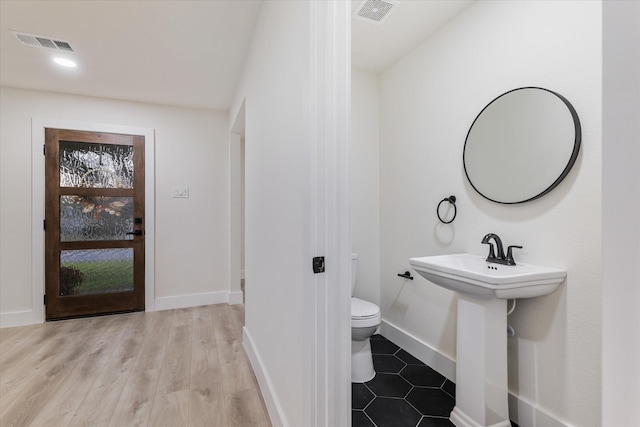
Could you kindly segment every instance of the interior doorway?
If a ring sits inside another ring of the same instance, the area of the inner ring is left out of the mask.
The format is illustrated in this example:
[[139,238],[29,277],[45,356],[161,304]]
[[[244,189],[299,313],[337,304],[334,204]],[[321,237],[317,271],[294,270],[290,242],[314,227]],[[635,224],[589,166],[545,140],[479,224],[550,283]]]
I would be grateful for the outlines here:
[[243,101],[233,123],[230,136],[230,237],[230,282],[230,303],[244,303],[246,295],[245,270],[245,147],[245,102]]
[[145,136],[45,128],[45,311],[47,320],[119,312],[145,310]]

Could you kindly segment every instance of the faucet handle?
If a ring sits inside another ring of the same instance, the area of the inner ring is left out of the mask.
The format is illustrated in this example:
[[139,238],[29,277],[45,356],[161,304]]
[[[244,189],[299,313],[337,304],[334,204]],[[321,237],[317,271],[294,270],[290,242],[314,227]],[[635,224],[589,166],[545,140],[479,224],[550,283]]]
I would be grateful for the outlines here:
[[521,249],[524,247],[517,245],[510,245],[512,246],[508,246],[507,256],[506,257],[507,265],[516,265],[516,263],[513,257],[512,252],[512,248],[516,248]]

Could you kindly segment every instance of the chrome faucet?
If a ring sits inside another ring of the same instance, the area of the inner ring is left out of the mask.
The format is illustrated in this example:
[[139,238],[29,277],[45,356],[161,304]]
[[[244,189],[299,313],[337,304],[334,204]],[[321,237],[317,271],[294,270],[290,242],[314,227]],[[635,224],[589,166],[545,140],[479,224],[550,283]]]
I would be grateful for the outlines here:
[[[501,240],[498,235],[493,233],[489,233],[482,238],[481,244],[488,244],[490,248],[488,257],[486,259],[487,262],[508,265],[516,265],[515,261],[512,254],[512,248],[522,248],[522,246],[516,245],[508,246],[507,254],[505,255],[503,245]],[[494,249],[493,243],[490,242],[492,238],[495,242],[497,250],[497,255],[495,254]]]

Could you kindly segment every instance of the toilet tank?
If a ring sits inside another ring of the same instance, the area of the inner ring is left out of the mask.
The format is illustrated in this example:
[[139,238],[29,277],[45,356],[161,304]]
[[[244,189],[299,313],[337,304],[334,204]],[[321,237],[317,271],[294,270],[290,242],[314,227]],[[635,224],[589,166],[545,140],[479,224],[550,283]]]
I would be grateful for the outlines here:
[[351,296],[353,296],[354,292],[357,274],[357,270],[358,254],[356,253],[351,253]]

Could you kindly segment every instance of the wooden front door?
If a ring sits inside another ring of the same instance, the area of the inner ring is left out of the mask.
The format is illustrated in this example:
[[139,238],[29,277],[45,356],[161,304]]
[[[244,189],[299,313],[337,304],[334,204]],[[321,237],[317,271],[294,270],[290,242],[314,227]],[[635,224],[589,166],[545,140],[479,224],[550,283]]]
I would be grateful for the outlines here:
[[144,274],[144,207],[144,136],[69,130],[46,128],[45,134],[45,299],[47,320],[110,313],[145,310]]

